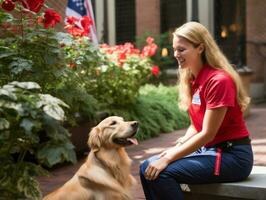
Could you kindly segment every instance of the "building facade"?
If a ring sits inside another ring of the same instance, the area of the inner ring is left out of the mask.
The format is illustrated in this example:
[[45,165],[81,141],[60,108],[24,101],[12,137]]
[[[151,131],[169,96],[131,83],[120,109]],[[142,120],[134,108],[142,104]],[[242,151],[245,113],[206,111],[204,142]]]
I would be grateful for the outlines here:
[[[213,35],[219,45],[232,64],[236,65],[239,70],[245,73],[251,69],[253,73],[251,78],[250,93],[254,101],[262,101],[266,99],[266,16],[265,12],[266,8],[266,2],[261,0],[92,0],[96,22],[97,35],[100,42],[105,42],[111,44],[117,44],[127,42],[135,42],[136,38],[146,33],[161,34],[168,31],[171,32],[177,27],[188,21],[198,21],[207,27]],[[56,1],[48,0],[48,5],[56,9],[64,16],[64,11],[68,0]]]

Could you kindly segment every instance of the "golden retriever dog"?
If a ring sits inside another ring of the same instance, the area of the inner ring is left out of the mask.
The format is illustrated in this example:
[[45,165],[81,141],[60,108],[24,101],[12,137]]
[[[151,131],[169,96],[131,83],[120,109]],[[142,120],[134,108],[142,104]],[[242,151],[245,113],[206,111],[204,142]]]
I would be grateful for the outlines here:
[[131,188],[136,181],[130,173],[131,160],[125,150],[125,146],[133,144],[137,144],[137,140],[134,137],[138,129],[138,122],[134,121],[124,121],[123,118],[116,116],[112,116],[105,119],[92,129],[89,135],[88,143],[91,149],[86,161],[79,169],[71,179],[58,189],[44,197],[44,200],[128,200],[132,199],[131,192]]

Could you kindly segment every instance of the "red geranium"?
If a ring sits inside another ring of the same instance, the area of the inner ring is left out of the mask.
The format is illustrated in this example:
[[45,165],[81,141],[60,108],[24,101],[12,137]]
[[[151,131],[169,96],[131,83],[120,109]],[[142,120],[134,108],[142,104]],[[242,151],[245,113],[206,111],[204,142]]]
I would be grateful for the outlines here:
[[84,31],[84,34],[87,35],[90,33],[90,26],[93,25],[93,21],[87,16],[85,16],[81,18],[80,22],[82,27]]
[[151,44],[154,43],[154,38],[150,37],[149,36],[146,40],[147,44]]
[[87,16],[83,16],[83,17],[79,19],[75,17],[72,16],[68,16],[67,19],[65,29],[67,29],[67,32],[74,36],[74,37],[81,36],[88,36],[90,32],[90,27],[93,23],[93,21]]
[[152,44],[145,46],[142,51],[142,55],[146,57],[146,56],[150,57],[154,55],[155,55],[156,52],[158,47],[156,44],[152,43]]
[[46,28],[53,27],[58,23],[61,21],[61,16],[55,11],[51,9],[47,9],[45,12],[44,17],[44,27]]
[[79,19],[73,16],[67,16],[66,19],[67,19],[66,22],[70,25],[74,25],[77,21],[78,23]]
[[45,0],[23,0],[22,2],[21,0],[23,7],[26,7],[24,8],[28,9],[36,13],[38,13],[41,9],[43,7],[44,3]]
[[160,72],[160,70],[158,66],[153,66],[151,70],[152,74],[155,76],[159,76]]
[[15,3],[11,0],[4,0],[1,6],[4,10],[9,11],[10,11],[14,10],[15,6]]
[[141,54],[143,55],[141,56],[148,57],[146,56],[151,57],[156,53],[158,46],[154,43],[154,39],[151,37],[149,37],[146,39],[147,45],[145,46],[144,47]]

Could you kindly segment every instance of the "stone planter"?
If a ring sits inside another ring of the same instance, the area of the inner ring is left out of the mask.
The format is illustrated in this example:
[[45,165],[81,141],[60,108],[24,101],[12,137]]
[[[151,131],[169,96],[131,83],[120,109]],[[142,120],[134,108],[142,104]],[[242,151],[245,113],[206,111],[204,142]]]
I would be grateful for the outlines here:
[[75,147],[75,151],[78,155],[82,154],[87,151],[89,151],[89,148],[87,143],[88,139],[89,133],[91,129],[95,124],[96,123],[88,122],[83,122],[81,123],[80,123],[76,126],[68,129],[71,134],[71,141],[72,143]]
[[79,120],[77,126],[73,127],[69,127],[68,129],[71,134],[71,141],[72,143],[75,147],[75,152],[79,155],[81,155],[85,153],[83,152],[87,152],[90,150],[88,144],[87,145],[90,130],[95,126],[97,125],[97,123],[107,117],[108,117],[108,113],[104,112],[97,112],[96,115],[95,120],[91,120],[81,119]]

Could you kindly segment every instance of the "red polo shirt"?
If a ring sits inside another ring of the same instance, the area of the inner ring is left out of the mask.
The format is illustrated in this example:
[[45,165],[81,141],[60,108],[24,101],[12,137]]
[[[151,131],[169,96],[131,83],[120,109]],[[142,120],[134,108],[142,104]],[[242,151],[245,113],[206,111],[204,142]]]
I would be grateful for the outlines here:
[[229,140],[237,139],[245,137],[249,135],[249,133],[247,129],[243,118],[243,114],[237,101],[236,92],[236,88],[233,80],[227,73],[222,70],[213,68],[205,64],[194,81],[192,81],[192,103],[189,109],[189,113],[192,122],[198,132],[200,132],[202,129],[203,120],[206,109],[213,109],[221,107],[228,107],[228,109],[224,119],[214,139],[204,146],[211,146],[224,141]]

